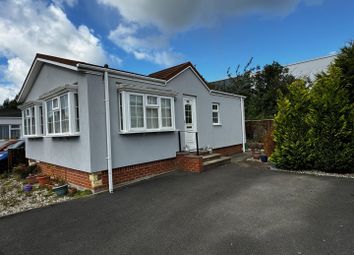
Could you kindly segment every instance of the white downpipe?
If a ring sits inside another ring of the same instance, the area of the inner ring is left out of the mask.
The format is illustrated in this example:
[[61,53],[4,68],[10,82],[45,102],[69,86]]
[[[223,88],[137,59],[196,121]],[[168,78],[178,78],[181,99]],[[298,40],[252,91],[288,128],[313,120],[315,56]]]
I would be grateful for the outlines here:
[[245,148],[246,138],[245,125],[245,121],[244,104],[244,98],[241,98],[241,114],[242,130],[242,141],[243,151],[244,153],[246,149]]
[[112,170],[111,141],[111,127],[110,112],[109,91],[108,70],[107,72],[107,68],[104,73],[104,78],[105,94],[104,92],[105,100],[105,110],[106,130],[106,136],[107,156],[106,158],[107,160],[108,176],[109,192],[113,194],[113,185]]

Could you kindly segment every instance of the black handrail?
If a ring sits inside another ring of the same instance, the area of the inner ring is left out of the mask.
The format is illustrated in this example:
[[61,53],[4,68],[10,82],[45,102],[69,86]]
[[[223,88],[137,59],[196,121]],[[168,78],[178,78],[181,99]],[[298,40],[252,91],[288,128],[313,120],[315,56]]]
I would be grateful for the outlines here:
[[183,130],[185,131],[178,130],[179,147],[179,152],[182,152],[181,137],[181,132],[191,133],[195,133],[196,141],[196,145],[197,155],[200,155],[199,146],[199,139],[198,132],[196,131],[189,131]]

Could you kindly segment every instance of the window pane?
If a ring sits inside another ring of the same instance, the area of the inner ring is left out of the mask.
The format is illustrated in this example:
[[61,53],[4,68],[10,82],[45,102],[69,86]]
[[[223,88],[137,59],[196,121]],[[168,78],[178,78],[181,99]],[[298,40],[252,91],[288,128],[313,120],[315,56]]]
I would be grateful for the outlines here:
[[11,130],[11,139],[16,139],[20,138],[20,130],[18,129],[13,129],[15,130]]
[[52,134],[53,132],[53,116],[52,105],[52,101],[48,101],[47,104],[47,130],[49,134]]
[[32,135],[36,133],[35,126],[36,128],[35,117],[35,108],[33,107],[31,107],[31,133]]
[[143,101],[143,96],[137,95],[130,95],[130,106],[131,124],[131,128],[143,128],[144,126],[144,120]]
[[213,110],[218,110],[218,104],[213,104],[212,107]]
[[185,107],[185,121],[187,124],[191,124],[192,122],[192,115],[191,106],[190,104],[186,104]]
[[60,97],[60,106],[61,112],[60,110],[61,116],[61,123],[62,131],[60,132],[64,133],[69,132],[69,116],[68,99],[68,94],[67,94]]
[[9,138],[9,126],[7,125],[0,125],[0,140],[10,139]]
[[149,96],[147,96],[147,103],[150,105],[157,105],[157,97]]
[[60,133],[60,111],[55,111],[54,114],[54,133]]
[[212,112],[212,117],[214,125],[215,124],[219,123],[218,112]]
[[79,110],[79,106],[78,95],[76,92],[74,95],[75,111],[75,116],[76,130],[74,131],[79,132],[80,130],[80,123],[79,119],[80,121]]
[[171,99],[162,98],[161,101],[161,111],[162,117],[161,115],[162,121],[162,127],[172,127],[172,118]]
[[159,127],[158,124],[158,109],[156,108],[147,108],[146,111],[146,116],[147,128],[150,129],[157,129]]

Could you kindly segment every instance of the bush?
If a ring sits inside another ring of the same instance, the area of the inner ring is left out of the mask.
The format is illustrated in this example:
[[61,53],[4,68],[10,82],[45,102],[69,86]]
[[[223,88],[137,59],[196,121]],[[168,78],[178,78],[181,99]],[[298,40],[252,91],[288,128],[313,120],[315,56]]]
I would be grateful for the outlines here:
[[275,117],[275,121],[274,140],[276,144],[275,150],[270,159],[275,162],[277,166],[286,169],[308,169],[312,167],[308,157],[309,150],[308,137],[309,126],[307,122],[307,117],[309,112],[310,102],[310,96],[309,91],[304,81],[296,81],[289,86],[289,92],[287,96],[282,96],[278,102],[278,112]]
[[275,118],[275,122],[274,139],[277,146],[271,158],[280,168],[297,170],[308,169],[314,169],[329,172],[353,172],[354,160],[354,104],[350,102],[350,99],[346,89],[342,84],[342,75],[341,70],[337,67],[331,66],[327,74],[322,74],[318,76],[312,88],[306,87],[305,82],[297,81],[289,86],[289,94],[278,101],[278,112]]

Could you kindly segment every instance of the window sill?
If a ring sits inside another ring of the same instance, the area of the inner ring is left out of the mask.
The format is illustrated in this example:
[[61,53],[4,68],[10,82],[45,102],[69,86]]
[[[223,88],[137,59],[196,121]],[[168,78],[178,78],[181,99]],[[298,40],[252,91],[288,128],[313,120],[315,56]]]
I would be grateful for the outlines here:
[[213,123],[213,126],[222,126],[222,124],[220,123]]
[[44,137],[48,137],[51,138],[62,137],[76,137],[80,136],[80,133],[69,133],[67,134],[49,134]]
[[41,135],[26,135],[24,136],[23,137],[23,138],[34,139],[42,138],[45,136]]
[[120,131],[120,134],[136,134],[153,133],[160,133],[169,132],[173,132],[177,131],[173,128],[174,129],[168,129],[152,130],[138,130],[134,131],[136,130],[126,131]]

